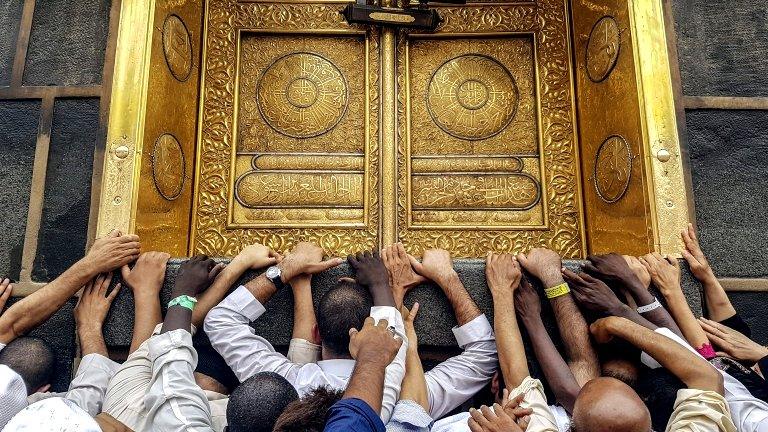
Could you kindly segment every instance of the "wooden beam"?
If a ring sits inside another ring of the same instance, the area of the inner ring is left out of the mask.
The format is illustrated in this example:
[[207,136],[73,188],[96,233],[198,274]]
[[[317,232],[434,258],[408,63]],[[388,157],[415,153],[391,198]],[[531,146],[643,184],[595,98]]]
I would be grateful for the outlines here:
[[768,110],[768,97],[742,97],[720,96],[684,96],[685,109],[711,109],[734,110]]
[[31,183],[30,197],[21,263],[20,282],[32,282],[32,272],[36,255],[44,201],[47,166],[53,115],[54,115],[54,98],[48,97],[42,101]]
[[0,99],[40,99],[66,97],[73,98],[96,97],[100,97],[102,92],[102,86],[97,85],[93,86],[36,86],[14,87],[0,87]]
[[22,15],[20,22],[15,54],[12,68],[11,81],[11,87],[17,87],[22,86],[28,48],[35,8],[35,0],[25,0]]
[[768,293],[768,279],[752,278],[720,278],[719,280],[726,292],[764,292]]

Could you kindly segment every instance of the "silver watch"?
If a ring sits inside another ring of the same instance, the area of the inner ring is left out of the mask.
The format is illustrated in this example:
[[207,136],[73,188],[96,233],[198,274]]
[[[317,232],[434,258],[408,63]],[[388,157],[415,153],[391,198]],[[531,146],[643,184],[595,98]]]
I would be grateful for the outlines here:
[[281,269],[277,266],[271,266],[266,270],[265,275],[275,286],[280,291],[285,285],[282,279],[282,273]]

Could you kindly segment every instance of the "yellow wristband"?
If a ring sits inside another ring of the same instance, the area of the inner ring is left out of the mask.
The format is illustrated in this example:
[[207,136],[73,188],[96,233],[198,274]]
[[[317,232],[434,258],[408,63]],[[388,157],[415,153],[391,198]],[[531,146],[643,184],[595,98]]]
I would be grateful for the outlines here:
[[545,289],[545,293],[548,299],[552,299],[570,293],[570,290],[568,284],[564,282],[564,283],[555,286],[547,289]]

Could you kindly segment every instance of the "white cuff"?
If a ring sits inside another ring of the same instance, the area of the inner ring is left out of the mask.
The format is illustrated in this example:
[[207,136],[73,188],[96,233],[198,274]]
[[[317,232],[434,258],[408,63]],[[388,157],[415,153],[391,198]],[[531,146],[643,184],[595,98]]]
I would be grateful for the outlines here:
[[246,287],[241,285],[231,294],[225,298],[225,300],[230,308],[236,310],[251,321],[254,321],[266,312],[265,307],[253,295]]
[[495,341],[495,336],[491,325],[485,314],[482,314],[461,326],[455,326],[452,330],[458,344],[463,349],[467,345],[471,343],[487,341]]

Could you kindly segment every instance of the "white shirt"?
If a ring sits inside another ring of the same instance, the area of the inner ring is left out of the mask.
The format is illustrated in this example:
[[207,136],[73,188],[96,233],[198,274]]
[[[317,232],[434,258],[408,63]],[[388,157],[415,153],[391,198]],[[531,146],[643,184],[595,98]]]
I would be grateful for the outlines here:
[[60,397],[73,402],[91,416],[95,416],[101,413],[107,388],[110,380],[120,368],[120,364],[100,354],[94,353],[84,356],[81,360],[75,377],[72,381],[67,392],[54,393],[50,392],[42,393],[34,393],[27,398],[29,404],[53,397]]
[[27,389],[22,377],[6,365],[0,365],[0,428],[4,427],[15,415],[27,407]]
[[460,327],[453,327],[453,332],[458,344],[464,351],[459,355],[450,358],[425,373],[430,409],[430,416],[435,419],[439,419],[472,397],[488,383],[498,368],[498,357],[493,329],[484,313]]
[[[768,403],[754,397],[742,383],[727,373],[718,369],[724,378],[725,398],[731,413],[732,420],[739,432],[768,432]],[[654,331],[673,340],[698,356],[702,357],[687,342],[666,328],[660,327]],[[640,360],[647,366],[653,369],[662,366],[647,354],[643,352]]]
[[101,432],[101,428],[92,417],[73,402],[59,397],[52,397],[30,405],[14,416],[2,430],[2,432]]
[[194,381],[194,371],[197,364],[197,353],[193,347],[191,334],[182,328],[154,336],[149,339],[149,355],[153,362],[150,386],[144,402],[147,412],[147,424],[152,426],[152,430],[167,432],[182,432],[189,431],[210,432],[214,431],[210,408],[206,394]]
[[[267,340],[257,335],[249,324],[266,312],[265,308],[244,286],[240,286],[209,312],[206,317],[204,327],[213,347],[224,359],[241,382],[260,372],[274,372],[280,374],[295,387],[300,397],[320,386],[328,386],[335,389],[345,389],[354,367],[354,360],[326,360],[301,366],[291,362],[284,356],[276,351]],[[379,306],[371,308],[370,316],[377,321],[385,318],[394,329],[397,335],[403,339],[403,343],[394,360],[386,369],[381,414],[382,419],[386,424],[399,397],[401,383],[405,372],[405,360],[408,342],[405,333],[401,313],[394,307]]]

